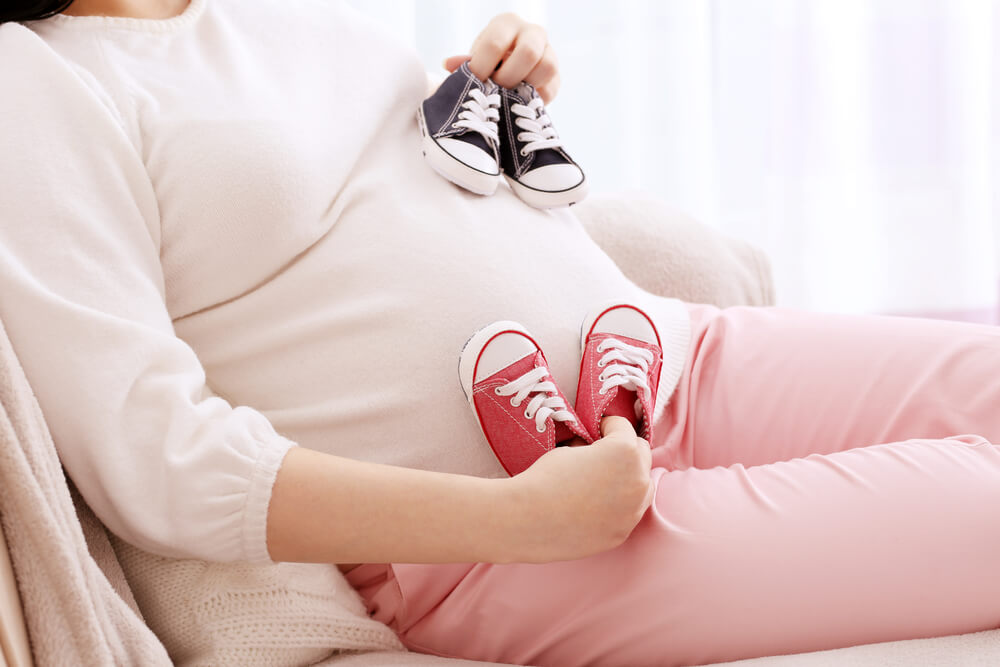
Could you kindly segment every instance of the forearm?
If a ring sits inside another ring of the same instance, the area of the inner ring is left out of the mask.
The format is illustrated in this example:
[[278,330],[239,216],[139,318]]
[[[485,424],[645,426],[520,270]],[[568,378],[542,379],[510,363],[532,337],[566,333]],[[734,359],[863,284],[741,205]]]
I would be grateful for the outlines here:
[[267,523],[267,539],[270,556],[277,561],[343,563],[384,562],[509,562],[516,559],[518,512],[505,509],[514,499],[511,479],[491,479],[410,469],[359,461],[330,455],[296,446],[287,453],[273,488]]

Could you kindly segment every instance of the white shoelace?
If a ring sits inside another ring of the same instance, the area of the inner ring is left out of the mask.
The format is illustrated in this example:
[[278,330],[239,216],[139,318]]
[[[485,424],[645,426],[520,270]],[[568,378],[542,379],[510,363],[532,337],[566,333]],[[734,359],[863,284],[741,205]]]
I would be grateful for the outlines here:
[[543,103],[540,97],[535,97],[526,105],[515,103],[511,105],[511,112],[518,116],[514,121],[516,125],[524,131],[517,135],[518,141],[527,142],[520,152],[522,156],[541,149],[561,147],[563,145],[548,115],[544,112]]
[[458,115],[459,120],[453,123],[453,127],[462,127],[477,132],[488,140],[492,140],[495,144],[499,143],[498,127],[500,98],[499,93],[487,95],[473,86],[469,91],[468,95],[469,99],[462,105],[463,110]]
[[648,371],[654,359],[653,353],[648,350],[626,344],[614,338],[607,338],[597,345],[597,352],[601,353],[607,351],[598,362],[597,366],[603,369],[597,379],[603,384],[598,394],[605,395],[611,388],[619,386],[637,393],[641,389],[649,391]]
[[495,388],[495,393],[502,396],[513,396],[510,401],[512,407],[519,407],[530,394],[535,394],[529,401],[524,413],[525,417],[529,419],[534,419],[537,431],[542,434],[546,429],[546,420],[550,415],[554,421],[572,422],[576,421],[572,413],[568,410],[564,401],[555,393],[557,389],[555,384],[551,381],[547,380],[549,373],[546,367],[540,366],[505,385]]

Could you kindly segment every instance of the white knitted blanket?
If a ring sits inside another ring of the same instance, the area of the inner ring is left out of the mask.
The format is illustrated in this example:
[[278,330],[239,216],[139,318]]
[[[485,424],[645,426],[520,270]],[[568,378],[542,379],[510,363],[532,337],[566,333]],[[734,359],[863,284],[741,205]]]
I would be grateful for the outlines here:
[[102,526],[76,494],[72,497],[44,420],[0,322],[0,516],[18,586],[35,664],[42,665],[171,665],[167,652],[143,621]]

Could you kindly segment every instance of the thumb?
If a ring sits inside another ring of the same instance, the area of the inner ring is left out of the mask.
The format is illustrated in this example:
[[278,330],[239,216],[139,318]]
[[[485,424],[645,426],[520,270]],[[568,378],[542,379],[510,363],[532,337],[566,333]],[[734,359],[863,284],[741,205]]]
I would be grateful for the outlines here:
[[443,61],[443,67],[450,72],[453,72],[465,62],[469,60],[471,56],[467,55],[455,55],[447,58]]
[[602,436],[605,437],[615,434],[621,434],[628,435],[634,438],[636,434],[634,427],[628,420],[623,417],[617,416],[609,416],[601,420],[600,427]]

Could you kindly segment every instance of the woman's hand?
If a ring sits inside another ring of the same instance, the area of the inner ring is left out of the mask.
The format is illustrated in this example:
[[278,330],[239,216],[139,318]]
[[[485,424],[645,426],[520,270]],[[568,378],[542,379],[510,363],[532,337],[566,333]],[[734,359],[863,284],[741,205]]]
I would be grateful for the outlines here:
[[272,559],[280,561],[340,563],[471,563],[547,562],[580,558],[616,547],[626,539],[652,500],[650,445],[638,437],[628,421],[617,416],[602,421],[603,438],[589,446],[561,447],[542,456],[531,467],[515,477],[486,478],[421,470],[343,458],[302,447],[293,447],[285,457],[274,484],[267,517],[267,546]]
[[528,562],[543,562],[580,558],[613,548],[625,541],[652,501],[654,489],[651,479],[651,454],[648,442],[638,437],[630,423],[622,417],[607,417],[601,423],[603,438],[588,446],[561,447],[547,453],[526,470],[509,481],[515,488],[515,511],[523,520],[523,534],[518,535],[519,559]]
[[451,73],[471,57],[470,70],[482,80],[492,77],[493,81],[502,87],[511,88],[523,81],[533,85],[547,105],[558,93],[560,82],[556,57],[543,27],[526,21],[513,13],[505,13],[495,17],[478,36],[471,47],[470,54],[453,56],[446,59],[444,65]]

